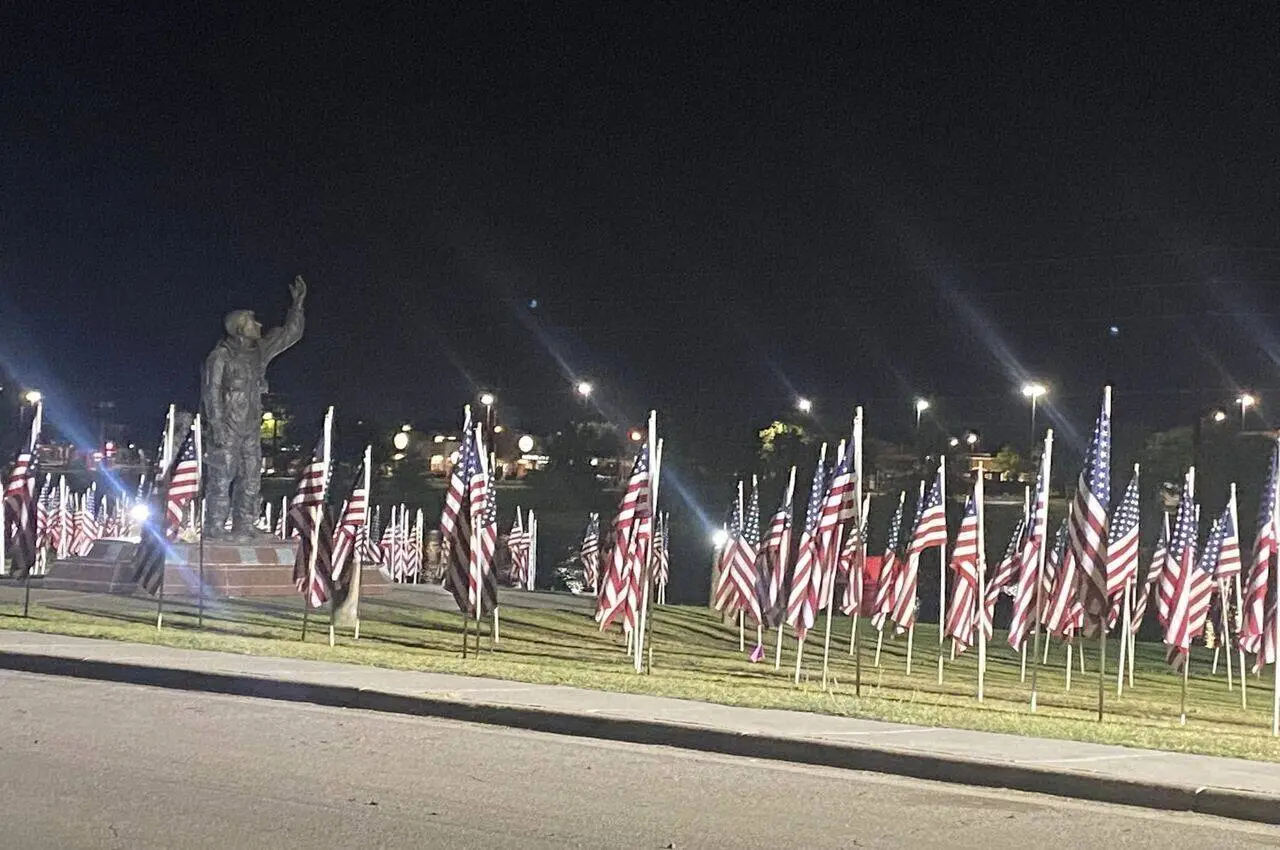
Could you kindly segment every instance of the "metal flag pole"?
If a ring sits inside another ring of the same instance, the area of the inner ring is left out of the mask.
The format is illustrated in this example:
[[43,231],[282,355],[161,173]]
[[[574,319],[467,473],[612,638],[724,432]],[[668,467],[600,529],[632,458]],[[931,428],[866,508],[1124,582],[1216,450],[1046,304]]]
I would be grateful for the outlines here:
[[860,616],[865,588],[866,539],[869,498],[864,502],[864,418],[863,407],[859,405],[855,407],[853,431],[854,501],[858,511],[854,519],[858,533],[855,550],[850,568],[849,582],[857,582],[856,593],[851,592],[851,599],[856,600],[851,623],[851,644],[855,659],[855,696],[861,696],[863,653],[859,633]]
[[[946,572],[948,568],[947,557],[947,542],[945,539],[940,549],[940,582],[939,605],[938,640],[939,651],[937,665],[937,681],[939,685],[943,684],[944,675],[945,645]],[[945,455],[940,456],[938,475],[944,525],[944,538],[947,537],[946,527],[946,494],[945,471]]]
[[[1048,497],[1053,439],[1053,429],[1047,429],[1044,444],[1041,472],[1042,477],[1041,481],[1046,493],[1044,529],[1041,544],[1038,548],[1032,615],[1034,619],[1033,630],[1032,675],[1030,703],[1030,711],[1035,712],[1037,707],[1038,687],[1038,671],[1041,665],[1039,661],[1040,653],[1041,607],[1043,603],[1043,580],[1048,540]],[[1033,534],[1040,534],[1039,505],[1039,493],[1037,493],[1033,519],[1034,525]]]
[[[780,548],[775,569],[779,574],[779,578],[775,583],[779,589],[779,596],[783,598],[783,591],[786,585],[785,579],[790,553],[790,533],[784,539],[785,545]],[[776,646],[775,651],[775,671],[780,670],[785,619],[786,598],[775,599],[775,604],[781,604],[782,610],[777,614],[778,618]],[[793,499],[796,474],[796,468],[793,464],[790,470],[788,483],[783,502],[787,509],[793,512]],[[794,516],[788,517],[788,523],[792,523]]]
[[[1106,593],[1106,548],[1110,518],[1107,517],[1108,529],[1103,530],[1100,541],[1103,549],[1099,554],[1103,561],[1103,583],[1102,606],[1098,614],[1099,623],[1098,698],[1097,713],[1098,721],[1102,723],[1104,716],[1106,653],[1110,599]],[[1110,424],[1112,412],[1111,396],[1113,390],[1109,385],[1104,388],[1103,406],[1106,420]],[[1081,654],[1081,663],[1083,666],[1083,641],[1082,639]]]
[[[1190,659],[1190,642],[1188,639],[1188,650],[1185,656],[1181,656],[1182,668],[1182,681],[1180,703],[1180,725],[1186,725],[1186,703],[1188,686]],[[1189,567],[1185,567],[1180,570],[1178,597],[1175,604],[1180,607],[1189,606],[1186,590],[1189,579],[1188,570],[1196,568],[1194,563]],[[1188,498],[1192,498],[1194,507],[1195,482],[1196,468],[1193,464],[1189,469],[1186,477]],[[1195,506],[1196,515],[1193,519],[1198,527],[1199,521],[1199,506]],[[1188,547],[1195,546],[1194,541],[1188,543]],[[1185,552],[1179,556],[1185,559]],[[1169,615],[1172,622],[1173,613]]]
[[979,460],[975,488],[975,509],[977,520],[977,564],[978,586],[976,602],[976,628],[978,636],[977,687],[977,702],[984,702],[985,677],[987,654],[987,641],[984,624],[986,587],[985,522],[985,468]]

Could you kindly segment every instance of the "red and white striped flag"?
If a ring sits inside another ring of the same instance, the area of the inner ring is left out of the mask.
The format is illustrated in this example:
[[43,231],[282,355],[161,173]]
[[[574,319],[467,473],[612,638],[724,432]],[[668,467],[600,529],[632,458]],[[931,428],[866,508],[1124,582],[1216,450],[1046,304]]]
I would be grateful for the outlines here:
[[1203,629],[1210,605],[1213,587],[1213,566],[1221,546],[1221,528],[1216,529],[1217,534],[1211,534],[1206,549],[1213,548],[1208,558],[1196,559],[1196,520],[1198,513],[1194,500],[1194,467],[1186,477],[1171,544],[1169,563],[1175,575],[1175,590],[1172,598],[1165,637],[1169,663],[1178,670],[1185,663],[1190,651],[1191,642]]
[[[321,436],[299,479],[296,491],[290,503],[289,516],[290,525],[299,532],[300,544],[296,551],[293,577],[297,589],[302,593],[307,604],[314,608],[321,607],[330,597],[329,578],[332,572],[333,537],[326,504],[331,467],[330,455],[333,409],[329,408],[326,414]],[[172,523],[172,512],[168,519]]]
[[637,541],[640,522],[650,513],[650,466],[649,447],[647,441],[638,451],[614,524],[614,541],[608,565],[602,578],[602,591],[598,602],[597,616],[602,632],[620,618],[624,618],[624,630],[629,624],[625,617],[632,580],[630,570],[637,566],[638,544],[644,541]]
[[950,565],[955,579],[945,622],[945,634],[955,640],[957,652],[961,652],[973,644],[977,624],[977,610],[979,582],[978,509],[976,495],[970,495],[966,502],[964,515],[956,537]]
[[1263,637],[1270,631],[1266,603],[1271,576],[1271,563],[1280,547],[1280,537],[1275,522],[1277,488],[1280,484],[1280,441],[1277,442],[1272,451],[1260,502],[1251,568],[1243,602],[1243,618],[1239,639],[1240,648],[1249,653],[1258,654],[1263,650]]
[[1108,532],[1111,480],[1111,387],[1104,389],[1103,402],[1078,480],[1076,492],[1069,516],[1069,545],[1072,557],[1063,560],[1073,566],[1078,576],[1078,586],[1072,585],[1071,591],[1078,594],[1086,634],[1102,634],[1110,605],[1113,583],[1108,574],[1109,561],[1106,550]]
[[529,531],[525,529],[520,508],[517,506],[514,520],[506,541],[511,566],[510,581],[515,587],[526,587],[530,550],[530,540]]
[[1108,629],[1115,625],[1121,614],[1126,586],[1135,580],[1138,566],[1140,527],[1139,484],[1139,470],[1135,464],[1134,473],[1119,504],[1112,515],[1108,530],[1106,556],[1107,595],[1112,600],[1108,620]]
[[367,533],[370,480],[371,446],[367,446],[362,463],[357,472],[334,534],[331,580],[338,587],[351,581],[351,571],[357,568],[358,560],[363,558],[364,553],[360,551],[358,546],[362,533]]
[[1040,468],[1036,481],[1028,529],[1019,558],[1019,575],[1014,594],[1014,607],[1007,641],[1014,650],[1021,649],[1035,624],[1036,608],[1042,589],[1037,580],[1040,572],[1040,560],[1044,556],[1047,545],[1048,521],[1048,488],[1051,466],[1052,431],[1046,435]]
[[769,625],[777,626],[785,617],[785,602],[784,593],[786,574],[791,548],[793,513],[793,493],[795,474],[793,467],[788,487],[777,510],[773,515],[763,545],[762,569],[767,573],[766,615]]
[[897,506],[890,521],[886,545],[877,582],[875,598],[873,602],[872,623],[878,631],[883,629],[884,624],[894,607],[894,598],[893,593],[897,580],[897,574],[902,564],[903,557],[900,550],[901,530],[904,518],[905,498],[906,492],[901,490]]
[[814,573],[820,571],[817,533],[826,488],[825,449],[824,445],[814,472],[796,560],[792,571],[786,616],[786,621],[795,631],[799,639],[803,640],[808,631],[812,628],[816,619],[816,599],[811,592]]
[[908,630],[915,624],[918,611],[918,599],[919,558],[924,551],[945,546],[947,541],[945,509],[942,492],[945,467],[940,460],[937,474],[918,506],[912,536],[908,544],[904,567],[899,573],[894,591],[895,603],[894,609],[890,616],[900,631]]

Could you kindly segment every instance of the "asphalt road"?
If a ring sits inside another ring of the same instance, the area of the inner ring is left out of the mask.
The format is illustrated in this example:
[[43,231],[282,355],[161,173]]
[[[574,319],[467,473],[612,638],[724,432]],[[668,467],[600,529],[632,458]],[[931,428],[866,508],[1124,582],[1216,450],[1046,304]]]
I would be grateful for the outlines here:
[[443,721],[14,673],[0,673],[0,845],[8,850],[96,848],[392,848],[471,850],[597,848],[982,848],[988,850],[1050,846],[1080,848],[1279,847],[1280,830],[1196,816],[1160,813],[1003,792],[999,793],[856,773],[547,735]]

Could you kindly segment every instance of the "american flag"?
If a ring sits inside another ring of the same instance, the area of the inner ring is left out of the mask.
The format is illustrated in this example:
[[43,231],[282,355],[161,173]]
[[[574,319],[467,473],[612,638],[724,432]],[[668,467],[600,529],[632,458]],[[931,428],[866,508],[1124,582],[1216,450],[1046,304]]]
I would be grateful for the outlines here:
[[1190,489],[1191,483],[1188,477],[1173,534],[1169,563],[1170,568],[1176,572],[1176,582],[1165,635],[1169,663],[1179,670],[1189,653],[1191,641],[1203,628],[1210,605],[1213,587],[1212,574],[1222,543],[1223,528],[1217,523],[1206,544],[1208,557],[1196,559],[1196,512]]
[[962,650],[973,644],[976,626],[977,602],[979,579],[978,517],[975,495],[970,495],[966,502],[964,515],[956,537],[950,566],[956,578],[945,623],[946,635],[954,639],[958,649]]
[[906,630],[915,624],[918,608],[919,561],[921,553],[930,548],[946,546],[947,538],[945,507],[942,497],[942,477],[944,472],[940,463],[938,474],[918,505],[912,536],[908,544],[905,562],[898,575],[894,591],[895,603],[891,618],[901,630]]
[[1050,633],[1066,638],[1072,636],[1083,623],[1084,612],[1078,593],[1080,573],[1075,552],[1069,545],[1070,517],[1062,523],[1057,533],[1052,553],[1046,564],[1046,573],[1052,572],[1052,583],[1048,590],[1048,602],[1044,608],[1043,623]]
[[787,489],[778,508],[772,516],[762,549],[762,580],[766,583],[764,605],[769,626],[778,626],[785,614],[785,601],[783,596],[787,569],[791,548],[793,513],[792,489]]
[[[330,597],[329,578],[332,574],[333,541],[331,520],[325,505],[330,472],[326,439],[322,435],[308,463],[303,469],[295,494],[290,503],[289,524],[299,532],[300,544],[296,551],[293,576],[295,585],[312,608],[321,607]],[[316,546],[313,565],[312,542],[314,537]]]
[[1218,519],[1222,529],[1222,538],[1220,550],[1214,566],[1214,581],[1222,583],[1229,581],[1242,572],[1242,565],[1238,533],[1234,517],[1235,509],[1234,500],[1223,509]]
[[363,560],[364,554],[358,545],[363,535],[367,535],[368,508],[367,468],[363,462],[357,472],[336,529],[333,544],[331,580],[336,587],[350,583],[351,571],[356,568],[356,558]]
[[1040,594],[1040,588],[1037,584],[1040,557],[1047,543],[1048,517],[1048,470],[1045,456],[1036,480],[1031,518],[1019,557],[1019,576],[1014,595],[1014,607],[1008,635],[1008,644],[1015,650],[1021,650],[1034,625],[1034,614]]
[[600,552],[599,513],[591,512],[589,516],[580,547],[579,556],[583,567],[585,584],[593,590],[597,587]]
[[520,509],[517,507],[515,517],[506,541],[511,564],[510,580],[517,587],[522,588],[526,586],[530,554],[530,532],[525,529]]
[[763,619],[758,591],[759,579],[757,568],[761,542],[758,488],[753,487],[750,498],[746,501],[746,514],[735,543],[730,565],[737,605],[758,624],[763,624]]
[[[380,528],[380,507],[375,507],[372,523],[367,522],[360,526],[357,538],[357,547],[358,555],[362,564],[369,565],[380,563],[380,549],[376,542],[379,538]],[[368,509],[366,505],[366,518]]]
[[[1110,467],[1112,446],[1109,390],[1098,417],[1079,478],[1070,516],[1070,545],[1072,557],[1068,560],[1078,572],[1080,585],[1078,589],[1083,609],[1086,634],[1100,634],[1109,609],[1113,583],[1108,573],[1109,561],[1106,551],[1108,531],[1111,479]],[[1123,591],[1121,583],[1116,586]]]
[[840,562],[840,570],[847,578],[841,604],[842,613],[851,616],[861,613],[863,605],[863,584],[865,572],[866,537],[867,533],[866,525],[868,518],[864,516],[856,523],[850,525],[841,551]]
[[817,600],[812,592],[813,576],[819,567],[817,531],[826,489],[825,469],[820,459],[815,469],[799,545],[799,551],[792,573],[785,621],[795,630],[801,641],[815,622]]
[[[495,610],[497,602],[496,576],[494,557],[497,541],[497,502],[485,463],[485,448],[477,427],[471,427],[467,433],[458,463],[446,497],[446,510],[441,522],[443,539],[446,528],[451,531],[449,585],[460,610],[466,615],[477,619]],[[450,512],[456,487],[458,494],[456,512]]]
[[[17,577],[25,577],[35,565],[37,553],[36,542],[36,513],[34,489],[37,474],[34,448],[18,452],[0,503],[0,534],[11,535],[12,550],[10,554],[13,574]],[[32,445],[37,434],[33,433]]]
[[1274,516],[1276,504],[1278,479],[1280,475],[1280,441],[1273,448],[1260,500],[1252,563],[1243,604],[1243,618],[1239,640],[1240,647],[1250,653],[1259,653],[1263,647],[1263,637],[1269,630],[1269,622],[1266,616],[1266,602],[1271,576],[1271,561],[1276,555],[1280,544]]
[[647,441],[638,452],[620,504],[613,531],[614,541],[608,566],[602,579],[602,589],[597,614],[601,630],[605,630],[622,616],[625,630],[632,625],[628,617],[632,584],[631,569],[642,566],[635,561],[635,538],[639,537],[641,521],[650,513],[650,466],[649,449]]
[[1173,527],[1174,529],[1159,581],[1157,604],[1157,612],[1161,626],[1168,630],[1181,577],[1184,552],[1182,547],[1186,541],[1179,536],[1178,529],[1185,526],[1191,528],[1190,545],[1194,549],[1195,536],[1194,532],[1198,516],[1198,506],[1195,504],[1191,489],[1191,480],[1189,476],[1184,478],[1184,483]]
[[97,508],[96,485],[91,485],[90,489],[84,494],[82,498],[77,526],[77,539],[74,548],[74,554],[81,557],[86,556],[91,552],[93,542],[101,538],[101,524]]
[[718,577],[713,602],[715,609],[726,613],[734,613],[742,606],[734,573],[738,547],[738,540],[741,535],[742,523],[742,503],[735,497],[729,513],[729,517],[725,525],[725,542],[718,556]]
[[1119,504],[1114,511],[1108,528],[1106,554],[1107,595],[1112,601],[1107,627],[1113,626],[1120,613],[1120,607],[1123,603],[1124,587],[1136,577],[1138,567],[1140,522],[1139,491],[1139,477],[1136,468],[1135,473],[1129,483]]
[[169,477],[166,502],[166,535],[173,539],[181,528],[185,508],[197,497],[199,491],[201,474],[197,442],[199,438],[197,429],[193,427],[185,437],[177,453],[175,462]]
[[846,520],[857,513],[854,476],[852,465],[853,448],[851,443],[839,457],[831,476],[823,503],[817,531],[820,571],[811,578],[816,596],[816,610],[824,610],[832,599],[833,589],[837,574],[841,547],[839,537]]
[[882,630],[886,619],[893,610],[895,600],[893,594],[897,579],[897,574],[902,565],[901,535],[905,506],[905,491],[901,491],[899,497],[898,503],[890,521],[886,545],[880,571],[877,580],[876,594],[873,603],[872,623],[878,630]]
[[1023,538],[1027,525],[1026,516],[1018,519],[1012,532],[1004,554],[996,569],[985,585],[980,625],[987,639],[993,637],[995,609],[1000,593],[1016,579],[1020,564],[1020,551],[1023,544]]
[[50,525],[52,494],[52,483],[51,476],[46,474],[36,505],[36,547],[37,551],[49,544],[50,538]]
[[[388,523],[383,528],[378,542],[379,556],[378,561],[382,566],[382,571],[390,578],[395,579],[395,560],[396,538],[398,523],[395,506],[392,506]],[[447,557],[452,542],[442,536],[442,554]]]
[[1163,514],[1161,533],[1158,538],[1151,562],[1142,585],[1136,589],[1130,621],[1132,634],[1137,634],[1145,615],[1149,601],[1154,593],[1166,568],[1168,559],[1169,521],[1167,514]]
[[670,564],[669,536],[670,532],[669,524],[670,518],[668,513],[662,513],[656,523],[653,543],[655,572],[654,579],[655,586],[664,586],[669,582]]

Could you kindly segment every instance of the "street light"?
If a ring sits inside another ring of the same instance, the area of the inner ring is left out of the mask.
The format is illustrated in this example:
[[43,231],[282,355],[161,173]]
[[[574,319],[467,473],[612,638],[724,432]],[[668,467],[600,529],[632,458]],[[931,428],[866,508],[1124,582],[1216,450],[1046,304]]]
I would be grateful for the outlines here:
[[39,403],[43,397],[41,392],[37,390],[28,390],[23,397],[28,404],[34,405]]
[[404,451],[407,447],[409,443],[409,436],[407,432],[402,431],[395,434],[392,441],[396,450],[400,451]]
[[809,398],[801,398],[797,399],[796,406],[801,413],[808,414],[812,412],[813,404]]
[[486,392],[480,395],[479,399],[481,404],[485,405],[487,407],[491,407],[494,403],[496,399],[492,393]]
[[931,407],[931,402],[923,398],[917,398],[914,403],[915,411],[915,423],[917,432],[919,428],[922,414]]
[[1256,397],[1248,393],[1244,393],[1236,400],[1240,407],[1241,415],[1241,428],[1243,429],[1245,422],[1245,418],[1247,409],[1254,406],[1257,402]]
[[1032,382],[1023,384],[1021,391],[1024,396],[1030,399],[1031,403],[1031,426],[1030,431],[1032,443],[1035,439],[1036,429],[1035,425],[1036,421],[1037,404],[1039,399],[1047,394],[1048,390],[1044,385],[1038,382]]
[[634,442],[639,442],[643,440],[645,435],[640,429],[630,429],[629,436],[630,440]]
[[977,444],[979,437],[977,433],[970,431],[965,435],[965,442],[972,448]]
[[592,384],[587,381],[581,381],[576,384],[575,391],[585,399],[590,397],[594,389]]
[[1212,418],[1214,422],[1220,423],[1226,420],[1227,416],[1224,410],[1217,409],[1212,414]]
[[949,446],[953,448],[957,447],[961,441],[957,438],[953,437],[949,441]]

